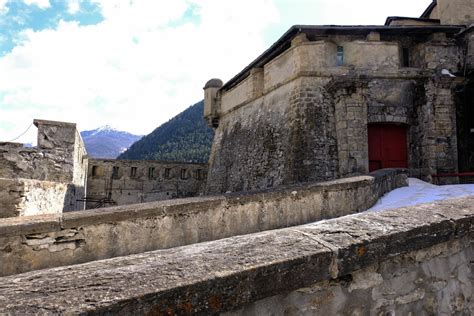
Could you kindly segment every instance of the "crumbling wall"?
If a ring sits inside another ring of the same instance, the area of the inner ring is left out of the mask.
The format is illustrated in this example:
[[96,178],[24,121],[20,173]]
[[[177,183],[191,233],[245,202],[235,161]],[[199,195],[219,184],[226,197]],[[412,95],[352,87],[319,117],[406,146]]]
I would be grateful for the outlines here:
[[[17,198],[8,199],[12,204],[7,205],[6,199],[4,203],[4,211],[0,211],[0,217],[5,217],[9,214],[18,214],[14,216],[50,213],[57,213],[58,208],[64,211],[76,210],[85,208],[82,203],[76,203],[76,199],[84,197],[87,166],[86,152],[82,140],[73,123],[58,122],[41,120],[33,120],[38,129],[38,136],[37,147],[27,148],[18,143],[0,142],[0,178],[12,180],[11,183],[19,182],[21,188],[13,196],[19,195],[25,202],[18,203]],[[6,187],[1,189],[3,195],[10,195],[13,191]],[[50,203],[40,200],[39,195],[49,199]],[[58,196],[51,196],[52,192],[57,192]],[[48,204],[51,210],[45,209]],[[43,195],[40,188],[44,189]]]
[[326,218],[333,218],[365,210],[373,205],[385,193],[401,186],[407,185],[407,176],[399,170],[386,169],[367,176],[343,179],[329,182],[292,186],[273,191],[255,192],[243,195],[239,194],[165,201],[66,213],[59,217],[27,217],[21,220],[15,218],[0,220],[0,275],[8,275],[43,268],[73,264],[184,245],[302,224]]
[[12,143],[0,142],[0,177],[5,178],[19,178],[61,182],[71,182],[72,178],[73,165],[70,152],[64,150],[36,148],[28,148],[19,143]]

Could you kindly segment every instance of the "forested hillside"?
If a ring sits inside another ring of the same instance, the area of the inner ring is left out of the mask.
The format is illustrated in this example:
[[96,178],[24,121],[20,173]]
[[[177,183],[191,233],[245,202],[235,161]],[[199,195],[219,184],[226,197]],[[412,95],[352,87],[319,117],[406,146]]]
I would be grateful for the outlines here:
[[136,142],[126,151],[119,156],[118,159],[145,160],[158,160],[188,162],[207,162],[209,157],[212,142],[214,134],[213,130],[208,127],[203,117],[204,102],[202,101],[187,109],[166,123],[156,128],[153,132]]

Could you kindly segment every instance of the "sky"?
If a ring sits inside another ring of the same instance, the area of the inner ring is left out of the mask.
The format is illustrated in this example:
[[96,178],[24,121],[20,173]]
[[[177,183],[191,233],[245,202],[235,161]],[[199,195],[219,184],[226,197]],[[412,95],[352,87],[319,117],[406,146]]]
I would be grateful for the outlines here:
[[12,141],[34,143],[36,138],[36,128],[27,129],[35,118],[77,123],[79,130],[90,130],[106,124],[136,134],[145,135],[204,97],[202,88],[208,79],[217,78],[227,81],[249,64],[294,24],[329,25],[383,25],[387,16],[402,16],[419,17],[432,0],[400,0],[394,1],[364,0],[157,0],[0,0],[0,141]]

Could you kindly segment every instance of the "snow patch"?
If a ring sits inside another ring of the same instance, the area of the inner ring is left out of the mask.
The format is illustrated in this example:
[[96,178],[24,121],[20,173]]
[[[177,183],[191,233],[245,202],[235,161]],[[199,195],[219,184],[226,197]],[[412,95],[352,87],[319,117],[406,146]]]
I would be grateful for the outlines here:
[[368,211],[376,212],[387,209],[403,207],[425,203],[429,203],[435,201],[474,195],[474,184],[445,185],[441,186],[431,184],[415,178],[408,178],[409,186],[396,189],[386,194],[381,198],[378,201],[373,207],[367,210]]
[[94,135],[103,132],[112,132],[119,131],[113,127],[109,125],[104,125],[94,130],[94,133],[91,135]]

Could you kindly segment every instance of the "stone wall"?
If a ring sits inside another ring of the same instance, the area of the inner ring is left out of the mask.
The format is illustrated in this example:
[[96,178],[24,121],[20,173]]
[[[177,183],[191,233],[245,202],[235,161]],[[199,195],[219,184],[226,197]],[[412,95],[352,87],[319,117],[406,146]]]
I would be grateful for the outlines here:
[[207,185],[207,193],[218,193],[254,190],[307,181],[323,181],[336,178],[337,152],[335,143],[334,124],[334,115],[329,104],[325,102],[324,93],[319,87],[325,80],[306,78],[299,78],[268,93],[264,96],[222,118],[216,131],[210,158],[210,167]]
[[[300,33],[273,47],[291,45],[282,53],[266,61],[254,62],[264,73],[249,70],[249,76],[228,86],[224,85],[216,94],[220,117],[213,117],[213,126],[217,126],[209,164],[208,193],[235,192],[274,187],[308,181],[324,181],[346,176],[365,174],[369,171],[368,129],[370,124],[399,125],[407,130],[407,163],[411,175],[431,182],[434,174],[458,172],[458,150],[456,126],[456,93],[463,84],[463,68],[464,52],[468,44],[456,39],[454,34],[429,29],[423,34],[389,33],[389,27],[383,32],[370,32],[361,39],[361,34],[333,34],[317,37]],[[263,80],[263,91],[255,94],[254,76],[258,73],[259,83]],[[458,177],[440,178],[439,183],[457,183]],[[336,58],[338,52],[343,54],[343,63],[337,67]],[[417,33],[424,29],[418,26]]]
[[[76,125],[72,123],[59,122],[40,120],[33,120],[38,130],[38,147],[28,148],[18,143],[0,142],[0,178],[5,183],[11,183],[6,187],[0,187],[1,195],[11,195],[12,199],[8,199],[12,204],[7,205],[7,199],[3,201],[4,208],[0,210],[0,217],[17,216],[51,213],[57,213],[57,210],[66,211],[84,209],[84,204],[75,202],[84,196],[87,166],[86,151],[80,135],[76,129]],[[41,201],[41,188],[45,188],[43,198],[48,197],[52,203]],[[18,186],[18,189],[11,190],[10,185]],[[59,196],[53,197],[51,192],[56,192]]]
[[56,182],[25,179],[10,179],[0,178],[0,207],[2,217],[8,217],[25,216],[47,214],[57,214],[61,213],[66,209],[76,209],[76,203],[75,196],[70,192],[72,189],[70,184]]
[[474,269],[471,262],[474,255],[474,197],[458,199],[374,213],[357,214],[295,227],[230,238],[204,243],[93,262],[80,265],[30,272],[0,279],[0,313],[15,314],[47,313],[82,314],[165,314],[169,315],[212,314],[243,315],[338,315],[473,315]]
[[469,25],[474,23],[474,3],[470,0],[437,0],[437,7],[434,9],[438,11],[438,15],[440,19],[442,24],[453,25],[460,24]]
[[[197,196],[202,195],[205,186],[207,175],[207,164],[179,163],[152,161],[114,160],[109,160],[89,159],[89,166],[87,184],[87,197],[96,200],[88,203],[88,208],[93,208],[99,199],[110,198],[118,205],[122,205],[149,202],[177,198]],[[114,168],[117,168],[117,174],[113,175]]]
[[373,205],[384,193],[408,184],[406,174],[399,170],[386,169],[375,173],[370,176],[356,177],[327,182],[293,186],[277,190],[209,197],[204,197],[165,201],[66,213],[61,216],[38,217],[34,216],[22,219],[0,219],[0,275],[9,275],[43,268],[73,264],[166,248],[176,247],[189,244],[303,224],[327,218],[333,218],[365,210]]
[[351,41],[343,45],[344,49],[345,65],[352,65],[357,68],[388,71],[396,71],[400,66],[400,59],[399,44],[395,42],[367,41]]

